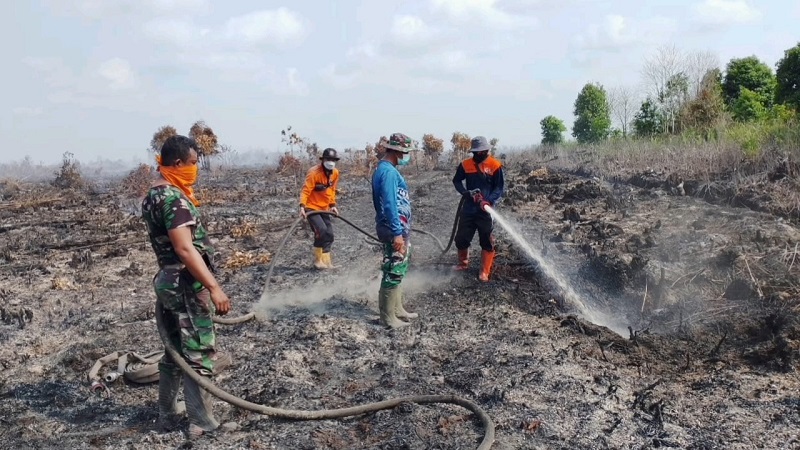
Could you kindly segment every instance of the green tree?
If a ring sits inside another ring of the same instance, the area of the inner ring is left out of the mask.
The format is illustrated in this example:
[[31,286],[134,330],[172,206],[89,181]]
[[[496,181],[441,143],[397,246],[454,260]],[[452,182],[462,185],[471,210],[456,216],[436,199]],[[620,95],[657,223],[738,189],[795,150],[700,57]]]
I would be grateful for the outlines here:
[[677,123],[680,111],[689,100],[689,79],[685,73],[679,72],[668,79],[664,90],[660,95],[659,101],[663,107],[665,118],[663,122],[664,132],[675,133],[680,131],[679,127]]
[[776,94],[776,101],[782,104],[786,104],[800,112],[800,42],[796,46],[785,51],[784,57],[777,63],[776,76],[777,81]]
[[722,94],[721,77],[721,73],[719,69],[712,69],[705,74],[699,84],[696,97],[688,102],[682,112],[682,121],[686,126],[703,131],[707,131],[715,125],[723,117],[724,111],[724,102]]
[[606,139],[609,135],[611,126],[610,109],[605,89],[599,84],[588,83],[583,88],[576,99],[574,106],[574,114],[576,117],[573,127],[572,135],[576,138],[579,143],[593,143]]
[[646,137],[656,135],[662,131],[663,115],[659,110],[656,103],[652,98],[648,97],[642,104],[639,110],[634,116],[633,124],[633,128],[636,135],[642,137]]
[[764,105],[762,96],[759,94],[743,86],[732,106],[733,115],[736,120],[742,122],[746,122],[762,120],[766,117],[768,110]]
[[542,144],[547,145],[555,145],[563,142],[563,134],[567,129],[563,121],[560,119],[552,115],[548,115],[540,121],[540,123],[542,130]]
[[723,81],[723,93],[727,104],[732,107],[744,87],[755,93],[759,96],[763,105],[769,107],[772,103],[775,96],[776,84],[776,79],[770,67],[754,56],[743,58],[733,59],[728,63]]

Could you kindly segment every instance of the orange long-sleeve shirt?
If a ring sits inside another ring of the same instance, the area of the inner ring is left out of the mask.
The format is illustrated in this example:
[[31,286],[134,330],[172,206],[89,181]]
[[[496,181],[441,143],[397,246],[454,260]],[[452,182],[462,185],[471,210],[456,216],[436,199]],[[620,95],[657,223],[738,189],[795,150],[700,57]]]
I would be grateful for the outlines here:
[[312,210],[321,210],[325,211],[336,205],[336,189],[338,185],[339,175],[338,169],[334,168],[328,175],[322,165],[318,164],[310,169],[307,173],[305,182],[300,197],[300,205]]

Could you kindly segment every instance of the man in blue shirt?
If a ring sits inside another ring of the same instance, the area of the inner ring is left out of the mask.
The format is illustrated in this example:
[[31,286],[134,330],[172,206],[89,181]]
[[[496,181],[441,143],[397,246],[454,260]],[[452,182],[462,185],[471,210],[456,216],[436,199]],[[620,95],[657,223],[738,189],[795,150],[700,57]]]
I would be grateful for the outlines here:
[[467,198],[463,206],[457,232],[454,240],[458,253],[458,264],[455,270],[467,270],[469,265],[468,250],[477,229],[479,236],[479,242],[482,249],[481,256],[481,268],[479,272],[479,281],[488,282],[494,259],[493,217],[485,210],[486,206],[494,207],[497,201],[502,197],[504,189],[504,177],[501,163],[489,154],[491,146],[484,136],[478,136],[471,140],[471,150],[473,157],[465,160],[459,165],[452,181],[456,190]]
[[408,322],[399,319],[412,319],[419,316],[415,313],[410,313],[405,310],[402,303],[402,292],[400,284],[408,269],[410,256],[409,239],[412,218],[408,187],[404,179],[395,166],[407,165],[410,161],[410,152],[413,148],[413,141],[407,136],[401,133],[393,133],[384,146],[386,150],[372,177],[372,187],[373,205],[376,212],[376,234],[385,247],[381,269],[383,273],[379,294],[380,322],[390,328],[408,326]]

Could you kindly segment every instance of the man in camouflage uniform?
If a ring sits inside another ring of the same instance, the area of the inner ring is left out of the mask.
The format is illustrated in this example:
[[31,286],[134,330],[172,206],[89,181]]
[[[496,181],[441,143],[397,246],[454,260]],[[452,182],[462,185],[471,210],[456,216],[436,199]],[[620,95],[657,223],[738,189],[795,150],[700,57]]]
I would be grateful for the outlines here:
[[[197,177],[197,147],[195,141],[185,136],[173,136],[165,141],[159,155],[159,177],[152,185],[142,202],[142,216],[147,226],[149,238],[160,268],[153,281],[155,292],[164,309],[164,322],[174,345],[188,362],[200,375],[211,376],[230,363],[229,358],[218,353],[213,320],[214,314],[224,315],[230,310],[230,301],[215,279],[213,259],[215,253],[200,219],[192,189]],[[190,423],[189,436],[198,436],[221,427],[211,412],[211,395],[185,374],[183,378],[186,409]],[[166,353],[159,364],[159,423],[168,428],[182,411],[178,405],[177,397],[181,382],[181,370]]]

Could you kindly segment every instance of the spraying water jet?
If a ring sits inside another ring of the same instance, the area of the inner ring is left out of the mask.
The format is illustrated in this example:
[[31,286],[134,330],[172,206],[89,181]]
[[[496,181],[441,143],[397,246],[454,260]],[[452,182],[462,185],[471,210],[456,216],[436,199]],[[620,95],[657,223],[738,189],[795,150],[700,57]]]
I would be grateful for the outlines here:
[[560,288],[566,301],[575,308],[577,313],[583,318],[595,324],[607,327],[621,336],[626,336],[627,328],[619,319],[595,308],[582,298],[558,269],[542,257],[541,253],[535,249],[526,241],[521,233],[503,216],[490,206],[485,206],[485,210],[492,216],[524,252],[529,259],[535,262],[545,275]]

